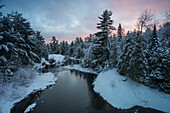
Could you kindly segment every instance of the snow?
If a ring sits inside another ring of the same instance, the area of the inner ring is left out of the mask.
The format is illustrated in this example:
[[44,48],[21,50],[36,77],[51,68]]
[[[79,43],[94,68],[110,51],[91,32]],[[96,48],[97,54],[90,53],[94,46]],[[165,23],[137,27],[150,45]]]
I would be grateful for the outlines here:
[[98,73],[94,71],[90,68],[84,68],[77,64],[75,65],[69,65],[62,68],[68,69],[72,69],[77,70],[83,72],[95,74],[99,74]]
[[69,57],[69,59],[76,60],[81,60],[81,59],[73,57]]
[[53,60],[51,59],[55,60],[56,65],[57,64],[60,63],[64,61],[65,56],[64,56],[60,54],[51,54],[49,55],[48,56],[48,60]]
[[29,112],[35,107],[37,103],[35,101],[33,104],[29,105],[25,111],[23,112],[25,113]]
[[31,54],[35,57],[39,58],[39,56],[35,53],[31,51],[29,51],[30,53]]
[[7,60],[4,56],[0,56],[0,60],[4,61],[2,62],[7,62]]
[[41,64],[45,63],[46,65],[50,65],[50,64],[45,58],[41,58]]
[[127,77],[119,75],[119,73],[115,70],[117,69],[113,69],[105,72],[101,72],[95,80],[93,84],[94,84],[94,90],[98,93],[108,102],[113,106],[117,108],[123,109],[127,109],[137,105],[140,106],[153,108],[159,110],[166,112],[170,112],[170,106],[169,108],[170,102],[170,94],[167,94],[163,92],[158,91],[157,89],[153,89],[136,82]]
[[2,44],[1,46],[0,44],[0,49],[4,48],[6,51],[7,53],[9,50],[9,49],[6,45]]
[[[29,94],[36,91],[40,90],[44,90],[49,85],[56,84],[54,83],[58,80],[57,79],[53,73],[49,72],[47,73],[46,73],[39,75],[37,72],[37,75],[32,79],[31,83],[30,83],[26,86],[22,85],[18,86],[20,85],[14,85],[14,82],[12,82],[8,84],[3,85],[0,90],[1,91],[0,98],[0,113],[10,113],[10,109],[12,108],[14,103],[18,102],[28,95]],[[5,91],[5,94],[2,94],[2,92],[4,93]]]
[[2,38],[4,37],[0,36],[0,40],[4,39]]
[[34,69],[40,69],[45,67],[45,65],[50,65],[50,64],[45,58],[41,58],[41,63],[34,63]]

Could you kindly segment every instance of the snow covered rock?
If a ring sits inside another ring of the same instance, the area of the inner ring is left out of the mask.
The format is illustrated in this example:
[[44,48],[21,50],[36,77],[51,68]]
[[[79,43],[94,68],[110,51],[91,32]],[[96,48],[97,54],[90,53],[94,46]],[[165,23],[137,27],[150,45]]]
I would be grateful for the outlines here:
[[64,56],[60,54],[50,54],[49,56],[48,54],[48,59],[50,63],[50,65],[58,65],[63,63],[64,61],[65,56]]

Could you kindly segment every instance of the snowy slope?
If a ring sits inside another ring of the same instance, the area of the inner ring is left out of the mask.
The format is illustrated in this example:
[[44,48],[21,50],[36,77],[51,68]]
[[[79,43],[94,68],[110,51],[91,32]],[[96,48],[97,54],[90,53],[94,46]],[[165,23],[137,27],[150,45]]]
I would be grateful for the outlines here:
[[100,73],[94,82],[94,90],[100,94],[103,98],[113,106],[117,108],[126,109],[130,108],[136,105],[153,108],[159,110],[166,112],[170,112],[170,95],[163,92],[161,92],[155,89],[152,89],[136,82],[132,80],[129,78],[126,79],[124,76],[119,75],[119,73],[115,70],[117,69],[113,69],[108,71]]
[[[8,96],[3,97],[5,96],[0,95],[0,113],[10,113],[10,109],[12,108],[14,103],[18,102],[23,99],[23,98],[29,94],[34,91],[40,90],[41,88],[41,90],[45,89],[48,85],[55,84],[55,82],[57,79],[54,75],[53,73],[49,72],[47,73],[45,73],[41,75],[37,75],[29,85],[30,86],[25,87],[21,86],[13,87],[12,83],[7,85],[6,87],[8,91],[5,93],[8,93]],[[16,96],[14,99],[14,94],[18,95],[20,96],[16,98]]]

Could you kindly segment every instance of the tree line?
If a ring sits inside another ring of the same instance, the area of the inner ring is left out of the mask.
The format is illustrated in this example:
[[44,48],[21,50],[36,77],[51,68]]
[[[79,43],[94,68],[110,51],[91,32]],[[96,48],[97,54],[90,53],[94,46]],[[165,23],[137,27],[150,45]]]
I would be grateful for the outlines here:
[[36,62],[40,62],[42,57],[47,58],[48,54],[60,54],[75,58],[76,59],[81,59],[81,66],[91,68],[97,72],[100,72],[109,68],[116,67],[118,72],[122,75],[126,75],[139,82],[143,83],[152,87],[157,87],[166,92],[169,92],[170,84],[170,80],[169,69],[170,65],[169,56],[169,42],[170,32],[169,11],[166,12],[166,22],[162,26],[158,26],[155,22],[154,25],[152,22],[154,15],[151,10],[145,10],[140,16],[137,21],[138,29],[133,31],[129,31],[125,34],[124,30],[120,22],[117,28],[117,34],[112,33],[113,30],[116,30],[116,27],[112,26],[113,20],[111,19],[112,13],[111,11],[105,10],[102,15],[98,17],[100,21],[96,28],[100,30],[99,32],[91,34],[83,40],[81,37],[77,37],[70,44],[66,41],[59,42],[54,35],[52,38],[50,43],[46,44],[43,37],[39,31],[34,31],[31,26],[29,22],[23,17],[21,13],[15,12],[8,13],[5,17],[1,12],[0,15],[0,54],[0,62],[1,74],[10,74],[16,70],[20,66],[31,64],[33,64]]
[[169,92],[170,84],[170,80],[169,69],[170,65],[169,54],[169,47],[170,43],[169,39],[170,35],[170,24],[168,15],[170,11],[166,13],[166,22],[162,26],[158,26],[155,22],[153,25],[152,21],[155,14],[150,10],[145,10],[140,16],[137,21],[138,30],[129,31],[125,34],[121,24],[121,22],[118,26],[117,31],[117,35],[113,34],[111,30],[116,30],[116,28],[112,26],[113,22],[111,19],[112,11],[105,10],[101,16],[99,17],[100,23],[98,23],[96,28],[100,30],[99,32],[90,35],[86,37],[84,41],[80,38],[77,38],[69,44],[63,41],[59,45],[54,36],[52,39],[52,43],[48,45],[49,50],[53,53],[58,53],[69,56],[82,59],[81,66],[91,68],[98,72],[100,72],[106,69],[114,67],[118,68],[117,71],[122,75],[126,75],[137,81],[149,86],[153,87],[157,87],[166,92]]

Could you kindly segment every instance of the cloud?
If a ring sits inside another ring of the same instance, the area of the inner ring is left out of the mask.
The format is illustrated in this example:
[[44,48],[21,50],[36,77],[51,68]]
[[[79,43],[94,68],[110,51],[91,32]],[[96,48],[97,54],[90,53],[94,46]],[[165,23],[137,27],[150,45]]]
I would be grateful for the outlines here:
[[35,30],[41,31],[42,35],[45,37],[48,42],[52,39],[49,37],[56,36],[59,41],[66,40],[70,42],[72,40],[77,36],[86,36],[92,33],[97,32],[96,25],[99,21],[98,16],[100,16],[105,9],[111,10],[113,13],[112,19],[114,20],[114,26],[117,27],[119,23],[122,23],[122,26],[126,29],[130,29],[135,28],[136,19],[144,9],[149,8],[150,8],[157,11],[158,16],[156,16],[160,18],[164,17],[162,16],[165,10],[169,8],[170,4],[170,0],[2,0],[2,4],[3,4],[7,5],[2,9],[3,13],[6,13],[11,11],[12,10],[16,10],[22,13],[24,17],[28,19],[32,26]]

